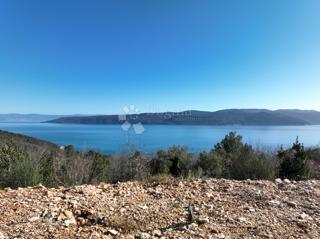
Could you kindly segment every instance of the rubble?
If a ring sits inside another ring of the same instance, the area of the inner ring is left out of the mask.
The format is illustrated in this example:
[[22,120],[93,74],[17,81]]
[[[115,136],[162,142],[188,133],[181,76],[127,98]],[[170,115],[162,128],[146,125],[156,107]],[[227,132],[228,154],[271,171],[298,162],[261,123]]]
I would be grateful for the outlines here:
[[[118,238],[213,238],[320,238],[320,181],[315,180],[295,182],[289,182],[285,180],[276,180],[275,182],[246,180],[247,181],[236,181],[220,179],[199,180],[171,181],[163,183],[154,181],[146,182],[132,182],[112,184],[84,185],[71,187],[47,188],[41,185],[35,187],[25,188],[0,190],[0,239],[13,238],[39,239],[50,238],[101,238],[105,239]],[[190,210],[192,214],[192,220],[190,220]]]

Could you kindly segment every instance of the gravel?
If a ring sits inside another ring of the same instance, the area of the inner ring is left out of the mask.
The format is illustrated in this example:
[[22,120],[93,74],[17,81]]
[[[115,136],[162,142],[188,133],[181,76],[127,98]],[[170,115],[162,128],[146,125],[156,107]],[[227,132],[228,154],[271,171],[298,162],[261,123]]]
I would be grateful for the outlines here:
[[218,179],[207,179],[209,180],[135,182],[120,183],[114,184],[84,185],[65,188],[47,188],[41,185],[31,188],[8,189],[0,190],[0,239],[11,238],[28,238],[32,239],[49,238],[179,238],[314,238],[320,238],[320,181],[311,180],[298,182],[286,180],[276,180],[275,183],[267,181],[237,181]]

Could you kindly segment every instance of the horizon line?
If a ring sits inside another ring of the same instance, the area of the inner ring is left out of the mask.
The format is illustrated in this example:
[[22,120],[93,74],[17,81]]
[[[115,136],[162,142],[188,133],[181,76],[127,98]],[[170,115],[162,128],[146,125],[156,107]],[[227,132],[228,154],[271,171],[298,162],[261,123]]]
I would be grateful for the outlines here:
[[[165,113],[169,112],[174,113],[178,113],[190,111],[214,112],[230,110],[266,110],[270,111],[289,110],[310,111],[320,112],[320,110],[313,109],[309,109],[289,108],[271,109],[265,108],[223,108],[225,109],[213,110],[214,111],[208,110],[200,110],[192,109],[186,110],[174,111],[166,110],[168,111],[148,112],[138,112],[134,114],[141,114],[150,113],[148,114],[157,113]],[[85,116],[83,117],[90,116],[94,116],[115,115],[119,115],[119,113],[107,113],[109,114],[103,113],[92,113],[94,114],[86,113],[36,113],[0,113],[0,115],[40,115],[61,116]]]

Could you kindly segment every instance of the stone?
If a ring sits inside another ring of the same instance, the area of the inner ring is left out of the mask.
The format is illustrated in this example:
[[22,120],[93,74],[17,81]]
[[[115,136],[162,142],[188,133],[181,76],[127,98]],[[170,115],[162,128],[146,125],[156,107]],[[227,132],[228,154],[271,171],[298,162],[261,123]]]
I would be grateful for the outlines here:
[[161,230],[157,229],[156,229],[152,231],[152,235],[157,237],[161,237],[162,235],[162,234]]
[[308,215],[304,213],[303,213],[299,215],[299,219],[305,219]]
[[9,192],[13,190],[9,187],[6,187],[3,189],[7,192]]
[[146,210],[149,208],[147,205],[142,205],[144,206],[140,206],[141,209]]
[[93,231],[90,236],[90,239],[96,239],[101,238],[101,236],[99,232],[95,231]]
[[289,179],[285,179],[282,181],[286,184],[291,184],[291,181]]
[[45,185],[44,187],[41,183],[33,187],[33,189],[46,189]]
[[38,216],[33,216],[29,218],[28,221],[31,222],[35,222],[39,220],[41,218]]
[[151,235],[147,233],[143,232],[141,233],[140,233],[135,237],[138,239],[146,239],[151,238]]
[[46,190],[44,193],[45,196],[50,198],[54,196],[54,192],[50,191],[51,190]]
[[64,210],[66,211],[63,211],[63,213],[66,217],[70,219],[73,218],[74,218],[74,216],[72,212],[68,210]]
[[66,219],[64,222],[65,225],[67,226],[77,224],[75,218],[68,218],[70,219]]
[[82,217],[78,217],[77,220],[80,225],[85,225],[86,223],[86,219],[85,219]]
[[282,203],[278,200],[271,200],[269,203],[273,206],[280,206],[281,204]]
[[278,179],[275,179],[275,183],[278,184],[282,184],[282,180],[280,178],[276,178]]
[[226,239],[226,235],[222,233],[218,234],[216,237],[219,239]]
[[307,219],[308,220],[312,220],[312,218],[307,214],[303,212],[304,213],[301,213],[298,217],[298,218],[303,220]]
[[194,223],[192,223],[188,225],[188,229],[191,230],[196,230],[198,228],[198,224]]
[[295,208],[297,208],[297,203],[292,201],[287,201],[288,206]]
[[113,236],[114,236],[118,235],[118,231],[113,229],[109,229],[111,230],[108,230],[108,233]]
[[209,222],[209,218],[205,217],[200,217],[197,219],[197,223],[201,225],[202,224],[210,223]]
[[0,230],[0,239],[6,239],[8,237],[5,237],[4,232],[3,234]]

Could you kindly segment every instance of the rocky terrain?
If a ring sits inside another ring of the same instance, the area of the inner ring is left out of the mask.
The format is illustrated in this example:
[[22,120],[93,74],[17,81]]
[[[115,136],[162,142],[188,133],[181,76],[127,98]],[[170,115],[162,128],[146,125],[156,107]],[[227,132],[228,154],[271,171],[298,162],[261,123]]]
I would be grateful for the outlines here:
[[133,182],[113,184],[102,184],[94,186],[87,185],[53,189],[46,188],[40,185],[36,187],[13,190],[8,188],[0,191],[0,238],[30,238],[34,239],[49,238],[179,238],[320,238],[320,181],[312,181],[292,182],[288,180],[272,182],[264,181],[236,181],[211,179],[207,180],[183,181],[155,180],[144,183],[140,182]]

